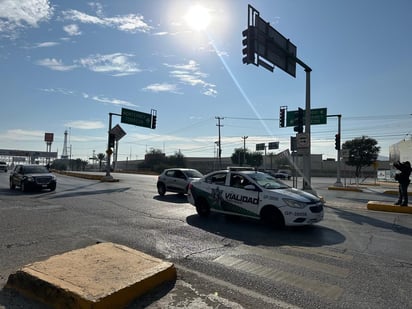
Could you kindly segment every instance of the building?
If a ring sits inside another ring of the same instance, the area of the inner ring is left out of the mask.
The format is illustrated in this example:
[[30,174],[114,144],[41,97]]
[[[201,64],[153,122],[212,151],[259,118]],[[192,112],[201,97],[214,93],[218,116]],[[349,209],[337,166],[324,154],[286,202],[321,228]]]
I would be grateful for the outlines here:
[[407,161],[412,162],[412,135],[409,139],[405,139],[397,143],[390,146],[389,153],[389,159],[390,163],[392,163],[398,161],[404,162]]

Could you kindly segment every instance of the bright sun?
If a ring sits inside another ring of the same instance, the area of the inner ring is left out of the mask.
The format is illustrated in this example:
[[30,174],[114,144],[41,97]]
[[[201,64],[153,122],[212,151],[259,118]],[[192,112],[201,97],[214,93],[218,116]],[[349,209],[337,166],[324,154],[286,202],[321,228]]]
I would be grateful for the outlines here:
[[209,24],[210,22],[210,17],[209,13],[207,9],[199,5],[196,5],[191,7],[186,14],[184,18],[188,26],[194,30],[199,31],[205,30]]

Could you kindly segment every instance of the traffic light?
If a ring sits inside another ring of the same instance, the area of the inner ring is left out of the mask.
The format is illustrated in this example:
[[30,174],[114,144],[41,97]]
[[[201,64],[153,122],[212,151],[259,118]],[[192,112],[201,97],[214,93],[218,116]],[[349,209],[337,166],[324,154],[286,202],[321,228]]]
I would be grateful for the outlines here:
[[156,115],[152,115],[151,128],[151,129],[155,129],[156,127],[157,116]]
[[336,150],[340,150],[341,148],[340,134],[335,134],[335,148]]
[[303,126],[304,114],[304,110],[301,108],[299,108],[298,111],[297,118],[295,114],[295,124],[294,131],[298,133],[303,133]]
[[109,148],[114,148],[115,140],[115,134],[111,134],[110,132],[109,137]]
[[279,123],[279,127],[285,127],[285,113],[286,109],[284,107],[280,107]]
[[244,47],[242,51],[243,56],[242,60],[244,64],[254,64],[255,60],[255,47],[254,49],[255,41],[255,28],[252,26],[248,26],[248,28],[243,31],[242,32],[242,36],[245,38],[242,40],[242,44]]

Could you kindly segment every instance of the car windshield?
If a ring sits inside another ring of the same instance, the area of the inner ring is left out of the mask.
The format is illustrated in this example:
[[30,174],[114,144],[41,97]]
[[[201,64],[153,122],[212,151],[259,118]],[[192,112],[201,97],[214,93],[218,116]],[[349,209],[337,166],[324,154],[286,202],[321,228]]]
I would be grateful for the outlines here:
[[260,172],[255,172],[257,173],[252,173],[247,175],[252,178],[256,183],[263,187],[267,189],[282,189],[289,188],[289,186],[281,181],[273,177],[268,174]]
[[25,174],[32,173],[49,173],[48,169],[46,167],[42,166],[25,166],[23,167],[23,171]]
[[204,176],[199,172],[200,171],[195,170],[188,170],[184,171],[184,172],[188,178],[200,178]]

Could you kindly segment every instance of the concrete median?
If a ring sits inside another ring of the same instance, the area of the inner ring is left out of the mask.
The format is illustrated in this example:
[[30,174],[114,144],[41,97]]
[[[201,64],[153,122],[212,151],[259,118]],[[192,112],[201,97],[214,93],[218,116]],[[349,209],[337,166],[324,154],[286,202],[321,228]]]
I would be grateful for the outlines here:
[[173,264],[148,255],[124,246],[112,243],[103,243],[53,256],[46,260],[26,265],[15,273],[10,275],[5,287],[16,290],[26,296],[37,300],[57,308],[122,308],[138,297],[165,282],[176,280],[176,270]]
[[407,213],[412,214],[412,207],[402,206],[392,205],[387,203],[375,201],[369,201],[367,204],[367,209],[371,210],[382,211],[390,212]]

